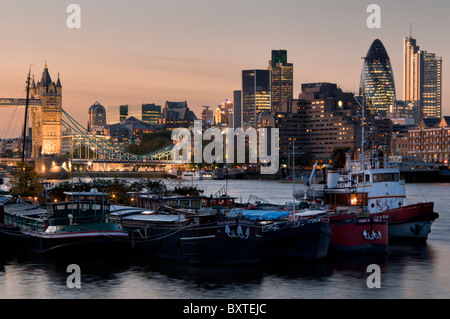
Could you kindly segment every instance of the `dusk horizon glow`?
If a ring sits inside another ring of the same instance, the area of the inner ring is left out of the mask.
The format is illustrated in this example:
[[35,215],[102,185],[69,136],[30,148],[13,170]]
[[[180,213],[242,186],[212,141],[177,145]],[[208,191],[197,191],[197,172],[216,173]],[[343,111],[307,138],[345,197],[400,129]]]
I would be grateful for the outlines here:
[[[0,4],[0,16],[3,47],[2,51],[1,98],[25,98],[25,82],[30,64],[36,81],[39,81],[46,61],[52,80],[56,82],[59,72],[62,85],[63,108],[82,124],[86,126],[89,107],[97,101],[107,108],[114,105],[152,103],[163,106],[166,101],[185,101],[199,118],[203,106],[217,107],[227,99],[233,100],[233,90],[240,90],[242,69],[267,69],[272,50],[286,49],[289,62],[294,64],[294,98],[298,97],[303,83],[318,82],[334,82],[345,91],[358,92],[363,59],[374,39],[379,38],[385,46],[392,62],[397,98],[402,100],[403,60],[403,38],[409,35],[412,20],[412,34],[420,48],[443,58],[443,115],[450,115],[450,83],[447,79],[450,44],[445,43],[442,37],[450,28],[447,18],[450,12],[450,3],[443,1],[400,1],[393,3],[386,1],[377,1],[381,9],[381,28],[369,29],[366,24],[368,2],[352,1],[324,1],[317,3],[294,1],[228,1],[224,3],[217,1],[114,1],[102,2],[76,1],[81,9],[81,29],[69,29],[66,25],[68,1],[54,1],[48,0],[36,2],[25,0]],[[6,130],[15,110],[2,107],[1,138],[20,136],[21,122],[17,120]]]

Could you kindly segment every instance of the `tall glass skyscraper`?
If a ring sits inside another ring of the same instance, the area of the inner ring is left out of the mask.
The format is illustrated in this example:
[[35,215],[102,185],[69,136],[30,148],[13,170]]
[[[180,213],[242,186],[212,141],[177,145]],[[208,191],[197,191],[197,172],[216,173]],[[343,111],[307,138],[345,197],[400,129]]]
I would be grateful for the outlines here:
[[403,80],[404,100],[414,102],[418,109],[418,122],[423,118],[441,118],[442,114],[442,58],[437,56],[433,53],[422,50],[416,44],[416,40],[411,36],[404,38],[404,53]]
[[272,50],[271,58],[268,69],[272,71],[272,109],[278,112],[281,108],[281,104],[293,98],[293,64],[287,62],[287,50]]
[[271,104],[271,89],[272,85],[271,78],[271,70],[242,70],[242,105],[243,125],[248,125],[255,128],[257,125],[258,114],[262,112],[271,112],[272,105]]
[[389,56],[384,46],[380,40],[376,39],[370,47],[364,60],[363,69],[362,68],[360,87],[360,95],[365,97],[367,108],[375,115],[385,117],[393,111],[396,96],[393,72]]

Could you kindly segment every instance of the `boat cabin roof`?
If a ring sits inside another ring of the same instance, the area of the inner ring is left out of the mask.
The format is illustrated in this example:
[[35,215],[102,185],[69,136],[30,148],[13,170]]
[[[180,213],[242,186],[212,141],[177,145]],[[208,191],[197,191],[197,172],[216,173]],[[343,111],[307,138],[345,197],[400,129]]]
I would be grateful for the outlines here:
[[295,213],[295,216],[304,217],[308,217],[322,215],[327,213],[326,211],[320,210],[305,210],[298,213]]
[[29,216],[39,214],[43,214],[47,212],[47,209],[43,208],[44,207],[29,204],[25,203],[15,203],[8,205],[4,206],[5,208],[5,212],[17,214],[24,216]]
[[75,196],[73,197],[80,196],[106,196],[110,195],[108,193],[98,192],[94,192],[90,191],[92,192],[65,192],[63,193],[69,196]]
[[196,199],[237,199],[237,197],[229,196],[228,195],[215,197],[202,195],[198,196],[177,195],[171,196],[163,196],[148,194],[141,194],[137,195],[137,198],[145,199],[162,200],[169,200]]
[[236,214],[242,214],[245,218],[253,220],[264,220],[266,221],[279,219],[279,218],[287,216],[290,214],[290,211],[260,210],[238,210],[233,212]]
[[147,214],[141,213],[139,214],[134,214],[126,216],[123,216],[122,219],[133,220],[145,221],[158,222],[172,222],[185,221],[186,219],[184,215],[176,215],[152,214]]
[[71,201],[95,201],[99,202],[102,201],[107,201],[107,199],[109,194],[107,193],[99,192],[91,190],[90,192],[64,192],[65,196],[65,200],[66,202]]
[[362,174],[362,173],[367,174],[374,175],[372,174],[389,173],[396,173],[400,174],[400,173],[399,169],[389,168],[380,168],[378,169],[369,169],[357,171],[351,171],[350,173],[351,175]]

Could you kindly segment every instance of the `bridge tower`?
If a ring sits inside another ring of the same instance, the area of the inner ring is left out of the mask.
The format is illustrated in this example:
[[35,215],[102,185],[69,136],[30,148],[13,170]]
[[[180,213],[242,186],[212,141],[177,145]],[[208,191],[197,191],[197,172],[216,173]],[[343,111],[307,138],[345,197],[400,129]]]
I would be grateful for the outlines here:
[[39,173],[45,176],[53,176],[57,177],[63,173],[62,142],[62,127],[61,123],[62,113],[62,87],[59,75],[56,83],[52,81],[48,69],[46,62],[40,81],[36,83],[33,76],[30,89],[31,99],[38,100],[42,101],[38,106],[31,108],[32,138],[32,157],[35,163],[35,170]]

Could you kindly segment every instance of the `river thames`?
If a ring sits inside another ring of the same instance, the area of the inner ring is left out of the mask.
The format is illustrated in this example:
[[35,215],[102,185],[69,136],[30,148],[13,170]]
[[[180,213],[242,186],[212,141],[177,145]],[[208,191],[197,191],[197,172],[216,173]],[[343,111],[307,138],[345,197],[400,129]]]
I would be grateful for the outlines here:
[[[450,209],[448,203],[450,184],[406,184],[407,196],[405,204],[429,201],[435,202],[435,211],[440,215],[433,225],[431,233],[426,244],[390,244],[388,256],[336,257],[317,262],[264,262],[248,265],[218,266],[201,266],[142,259],[121,258],[102,260],[47,260],[32,254],[0,251],[0,298],[5,299],[70,299],[215,299],[366,299],[435,299],[450,298]],[[251,181],[243,180],[217,181],[197,181],[191,181],[210,195],[227,184],[228,194],[246,202],[251,194],[277,204],[283,204],[292,199],[292,184],[285,184],[274,181]],[[68,288],[67,279],[70,274],[66,269],[69,264],[79,264],[81,272],[81,288]],[[370,274],[366,267],[374,263],[381,268],[380,288],[368,288],[367,281]],[[303,184],[296,184],[297,189],[303,188]]]

